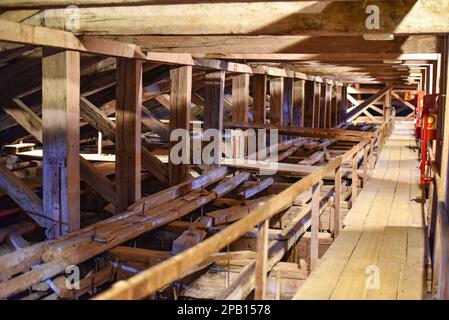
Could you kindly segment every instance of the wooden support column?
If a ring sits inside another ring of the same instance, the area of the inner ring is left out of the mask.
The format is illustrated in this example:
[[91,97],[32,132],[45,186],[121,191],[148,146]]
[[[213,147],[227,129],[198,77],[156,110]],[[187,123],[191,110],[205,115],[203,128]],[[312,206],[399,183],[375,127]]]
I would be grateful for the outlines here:
[[60,236],[80,228],[80,180],[79,157],[79,136],[80,132],[79,125],[80,73],[80,52],[66,51],[57,51],[49,49],[44,49],[42,63],[42,103],[43,125],[43,201],[44,213],[52,222],[52,227],[47,230],[47,237],[51,238]]
[[363,187],[365,187],[368,179],[368,151],[367,147],[364,147],[363,150]]
[[320,90],[321,90],[320,94],[319,113],[319,122],[318,127],[321,128],[326,128],[327,107],[327,84],[321,82],[320,86]]
[[345,123],[347,119],[347,86],[342,86],[341,91],[341,105],[340,110],[341,114],[340,119],[340,123]]
[[253,77],[253,120],[255,124],[265,124],[266,116],[266,108],[267,86],[267,75],[263,74],[255,74]]
[[323,98],[321,106],[321,112],[323,113],[321,116],[321,126],[319,127],[326,128],[330,128],[331,126],[331,97],[332,99],[331,91],[331,87],[329,84],[325,83],[322,86],[322,91],[323,89],[322,96]]
[[117,208],[120,212],[125,209],[141,197],[141,117],[142,95],[142,65],[141,61],[131,59],[117,58],[117,64],[116,109],[116,174],[115,178],[117,191],[117,195],[118,201]]
[[233,76],[232,81],[232,121],[235,125],[240,122],[248,122],[249,97],[249,84],[250,80],[249,78],[249,74],[242,74]]
[[312,81],[307,81],[309,80],[305,81],[305,102],[303,116],[304,114],[303,126],[305,127],[312,128],[314,123],[314,117],[315,95],[315,83]]
[[275,77],[270,80],[270,123],[276,125],[283,126],[283,105],[284,83],[284,77]]
[[[207,73],[205,77],[205,87],[204,116],[204,130],[210,129],[214,129],[218,130],[222,135],[223,131],[223,118],[225,77],[225,71],[214,71],[216,72]],[[220,155],[213,154],[214,159],[213,164],[218,163]],[[215,167],[212,165],[207,167],[210,168]]]
[[314,86],[315,84],[315,89],[314,93],[315,97],[314,99],[313,126],[315,128],[319,128],[320,126],[321,107],[322,105],[321,91],[322,91],[321,87],[321,83],[315,81]]
[[257,250],[256,254],[255,277],[255,283],[254,300],[263,300],[265,299],[267,283],[267,274],[268,270],[267,266],[268,258],[268,246],[269,224],[269,218],[263,222],[263,223],[259,225],[258,229]]
[[[170,132],[176,129],[185,129],[189,133],[190,125],[190,109],[192,85],[192,66],[183,66],[170,70],[171,82],[171,99],[170,122]],[[189,173],[188,171],[189,165],[183,163],[176,165],[169,161],[169,179],[171,185],[175,185],[185,181],[189,178]],[[170,141],[170,148],[177,144],[177,141]]]
[[224,71],[214,71],[216,72],[207,73],[205,77],[205,85],[204,118],[204,129],[217,129],[222,133],[223,125],[223,115],[224,95],[225,73]]
[[299,79],[295,79],[293,85],[293,112],[292,127],[304,127],[304,120],[305,98],[305,80]]
[[282,122],[284,126],[293,126],[293,91],[294,83],[293,85],[294,79],[292,78],[285,78],[284,81],[283,105],[282,110],[283,108],[283,118]]
[[335,190],[334,203],[334,209],[333,230],[333,237],[335,240],[338,236],[340,232],[342,226],[341,207],[341,181],[342,173],[341,166],[340,166],[336,169],[335,174],[335,182],[334,186]]
[[341,123],[342,119],[342,114],[341,110],[342,106],[342,86],[337,85],[335,88],[336,92],[335,101],[335,118],[334,127],[338,126]]
[[319,242],[318,238],[319,228],[320,201],[320,192],[321,182],[320,182],[312,186],[312,200],[311,223],[311,228],[310,251],[310,271],[314,270],[318,262],[318,250]]
[[358,189],[358,185],[357,187],[358,181],[358,168],[357,153],[356,153],[353,158],[352,161],[352,204],[354,204],[357,197]]

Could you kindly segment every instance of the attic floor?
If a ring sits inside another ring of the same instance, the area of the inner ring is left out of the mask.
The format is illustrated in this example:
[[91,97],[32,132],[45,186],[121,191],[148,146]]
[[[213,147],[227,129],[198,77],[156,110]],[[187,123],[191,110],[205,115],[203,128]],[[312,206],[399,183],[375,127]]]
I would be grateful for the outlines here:
[[371,174],[371,178],[358,196],[354,205],[344,220],[344,228],[295,296],[294,299],[384,299],[388,300],[403,299],[425,299],[426,265],[425,225],[422,205],[416,200],[421,198],[421,188],[419,182],[418,156],[411,123],[398,123],[394,132],[385,145],[375,169]]

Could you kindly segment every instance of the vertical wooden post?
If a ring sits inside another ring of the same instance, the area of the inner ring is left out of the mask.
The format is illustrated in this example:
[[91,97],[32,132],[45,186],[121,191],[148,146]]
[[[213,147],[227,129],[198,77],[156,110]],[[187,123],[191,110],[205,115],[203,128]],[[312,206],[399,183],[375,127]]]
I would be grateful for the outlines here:
[[122,58],[117,58],[117,65],[116,107],[116,170],[115,178],[117,191],[118,205],[117,210],[122,211],[141,197],[141,117],[142,95],[142,62],[137,60]]
[[315,128],[319,128],[320,126],[320,117],[321,109],[320,109],[322,105],[321,100],[321,83],[317,82],[315,82],[315,91],[314,106],[313,127]]
[[372,170],[374,170],[375,166],[374,150],[375,144],[375,138],[371,138],[370,141],[370,146],[369,161],[369,165]]
[[249,74],[241,74],[239,75],[233,76],[232,81],[232,123],[236,124],[240,122],[248,122],[249,95]]
[[206,74],[205,79],[205,90],[204,113],[204,129],[216,129],[222,132],[223,126],[223,111],[224,95],[225,71],[214,71]]
[[266,108],[267,86],[267,75],[263,74],[255,74],[253,77],[253,120],[255,124],[265,124],[266,116]]
[[[190,109],[192,85],[192,66],[183,66],[181,67],[175,68],[170,71],[171,81],[171,100],[170,123],[170,132],[176,129],[185,129],[189,133],[190,125]],[[187,180],[190,176],[188,171],[189,165],[183,163],[176,165],[169,161],[169,176],[170,184],[175,185]],[[170,143],[170,150],[177,142],[172,140]]]
[[346,122],[347,118],[347,86],[343,86],[342,88],[341,97],[341,119],[340,123],[345,122]]
[[320,97],[319,102],[320,100],[319,115],[319,122],[318,127],[321,128],[326,128],[327,107],[327,96],[326,98],[327,87],[326,83],[321,83],[320,86],[321,90]]
[[324,116],[322,117],[324,120],[323,128],[331,128],[332,124],[331,122],[332,112],[332,100],[331,102],[332,96],[331,85],[330,85],[326,83],[323,88],[324,88],[324,108],[323,106],[324,112]]
[[314,117],[315,95],[315,83],[312,81],[307,81],[309,80],[305,81],[305,102],[303,116],[304,114],[303,126],[305,127],[312,128],[314,124]]
[[257,249],[256,255],[255,278],[255,291],[254,296],[255,300],[264,300],[265,298],[267,282],[267,276],[268,246],[269,224],[269,219],[268,219],[258,226],[258,230]]
[[358,185],[358,169],[357,156],[358,154],[356,153],[353,158],[352,161],[352,204],[354,204],[357,197],[358,190],[357,187],[358,189],[357,183]]
[[305,89],[305,80],[299,79],[295,79],[293,85],[293,117],[292,122],[293,120],[292,127],[304,127],[304,121]]
[[363,149],[363,187],[365,187],[368,179],[368,151],[366,145]]
[[342,224],[341,217],[341,175],[342,177],[341,171],[341,167],[340,165],[337,169],[336,167],[335,176],[335,182],[334,186],[335,190],[334,203],[334,213],[333,232],[333,236],[334,240],[337,238],[340,232]]
[[310,250],[310,271],[314,270],[318,262],[318,250],[319,242],[318,238],[319,228],[319,222],[320,200],[320,189],[321,183],[319,182],[312,186],[312,200],[311,223],[311,227]]
[[283,106],[284,84],[284,77],[275,77],[270,80],[270,114],[271,124],[282,126],[283,124]]
[[[216,129],[221,135],[223,132],[223,113],[224,97],[225,75],[225,71],[214,71],[206,74],[205,79],[205,84],[204,117],[204,130],[211,129]],[[218,163],[220,155],[213,154],[215,155],[211,155],[215,160],[210,159],[213,164],[208,164],[207,168],[209,169],[213,167]],[[245,137],[240,137],[243,139]]]
[[51,238],[60,236],[80,228],[80,180],[79,157],[79,129],[80,69],[80,53],[71,51],[57,51],[50,49],[44,49],[42,63],[42,102],[43,124],[43,201],[44,213],[52,222],[52,227],[47,230],[47,236]]
[[336,88],[335,110],[336,114],[336,118],[334,124],[335,127],[339,125],[341,123],[342,119],[342,111],[341,113],[342,105],[342,86],[338,85],[334,88]]
[[285,78],[284,80],[283,105],[282,110],[283,108],[283,118],[282,122],[284,126],[293,126],[293,83],[294,79],[292,78]]

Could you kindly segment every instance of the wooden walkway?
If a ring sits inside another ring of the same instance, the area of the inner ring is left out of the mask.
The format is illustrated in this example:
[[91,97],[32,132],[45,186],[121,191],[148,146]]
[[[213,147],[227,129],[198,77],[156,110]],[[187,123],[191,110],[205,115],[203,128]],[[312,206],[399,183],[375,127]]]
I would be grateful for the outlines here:
[[345,227],[326,253],[316,268],[296,294],[295,299],[425,299],[425,231],[421,206],[416,200],[421,198],[421,194],[416,146],[413,136],[406,130],[398,128],[386,144],[371,178],[361,192],[354,205],[344,220]]

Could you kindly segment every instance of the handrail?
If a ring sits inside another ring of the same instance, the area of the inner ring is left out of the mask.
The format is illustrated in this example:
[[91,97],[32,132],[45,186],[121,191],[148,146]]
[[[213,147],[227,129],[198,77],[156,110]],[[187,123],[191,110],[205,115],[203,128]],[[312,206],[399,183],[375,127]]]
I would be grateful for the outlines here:
[[[360,142],[347,152],[334,160],[322,168],[308,175],[269,200],[263,205],[250,211],[248,215],[230,225],[220,232],[190,248],[165,261],[130,278],[116,283],[108,290],[93,298],[97,300],[126,299],[141,299],[153,293],[160,288],[180,278],[190,270],[200,264],[208,257],[226,246],[236,240],[251,228],[262,223],[280,212],[287,206],[291,205],[298,194],[304,192],[317,184],[329,173],[339,168],[344,163],[353,159],[364,147],[370,143],[369,139],[363,138]],[[384,130],[390,131],[391,117],[387,119],[378,132],[382,134]]]

